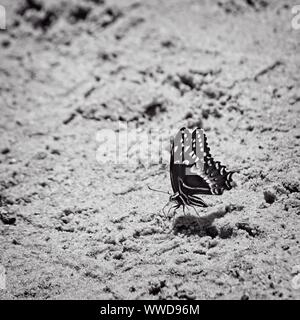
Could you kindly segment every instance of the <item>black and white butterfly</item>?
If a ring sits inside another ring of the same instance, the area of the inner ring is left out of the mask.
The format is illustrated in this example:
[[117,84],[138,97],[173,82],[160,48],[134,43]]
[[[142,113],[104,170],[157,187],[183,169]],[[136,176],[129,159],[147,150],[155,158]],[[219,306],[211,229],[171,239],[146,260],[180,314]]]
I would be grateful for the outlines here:
[[219,162],[214,160],[210,153],[210,149],[207,142],[207,137],[202,129],[197,128],[192,132],[185,128],[181,128],[175,138],[171,138],[170,163],[170,176],[173,193],[170,197],[168,204],[163,209],[171,202],[176,202],[174,207],[175,211],[182,206],[184,211],[187,206],[193,207],[196,211],[195,206],[202,207],[207,207],[207,204],[198,195],[221,195],[224,190],[230,190],[233,185],[232,176],[234,172],[225,170],[227,168]]

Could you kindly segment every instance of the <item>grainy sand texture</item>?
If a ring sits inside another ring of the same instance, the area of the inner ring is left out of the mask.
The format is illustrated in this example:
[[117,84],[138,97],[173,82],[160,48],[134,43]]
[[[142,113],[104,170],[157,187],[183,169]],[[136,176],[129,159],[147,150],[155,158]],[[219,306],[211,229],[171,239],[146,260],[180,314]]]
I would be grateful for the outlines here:
[[[0,264],[7,277],[0,291],[0,299],[300,299],[300,194],[299,175],[300,31],[292,26],[294,1],[240,0],[199,1],[195,0],[128,0],[124,1],[98,0],[65,1],[61,0],[0,0],[0,4],[6,9],[6,30],[0,30]],[[168,139],[183,127],[204,127],[213,157],[234,171],[235,187],[221,196],[202,196],[210,207],[198,208],[199,217],[191,210],[187,216],[179,210],[175,217],[168,219],[162,215],[161,209],[168,201],[169,195],[148,190],[147,185],[163,191],[171,191],[168,163],[133,161],[135,146],[127,164],[100,160],[113,154],[113,149],[99,155],[103,130],[123,131],[125,126],[144,137],[163,130],[167,142],[162,151],[169,158]]]

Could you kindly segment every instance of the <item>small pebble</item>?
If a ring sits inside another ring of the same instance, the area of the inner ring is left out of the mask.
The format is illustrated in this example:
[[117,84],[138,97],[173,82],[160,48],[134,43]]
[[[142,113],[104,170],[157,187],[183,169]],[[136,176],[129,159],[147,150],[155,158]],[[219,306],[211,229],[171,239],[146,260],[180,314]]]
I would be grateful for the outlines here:
[[292,267],[292,269],[291,274],[294,275],[300,274],[300,265],[296,265]]
[[276,196],[274,192],[269,190],[265,190],[267,191],[264,191],[264,198],[267,203],[271,204],[275,202],[276,198]]
[[34,157],[34,159],[38,160],[42,160],[46,158],[47,157],[47,153],[42,151],[37,153],[36,153]]
[[300,288],[300,274],[297,275],[292,278],[291,285],[294,290],[299,290]]
[[4,48],[8,48],[9,47],[11,43],[8,39],[4,39],[1,43],[2,47]]
[[117,252],[113,255],[113,259],[120,260],[123,258],[123,254],[121,252]]
[[197,249],[193,251],[193,253],[201,255],[205,255],[206,254],[206,250],[202,249]]
[[12,213],[2,208],[0,208],[0,219],[4,224],[11,225],[15,224],[16,220],[16,218],[14,214],[15,213]]
[[209,249],[214,247],[217,246],[218,242],[216,239],[212,239],[214,240],[209,241],[208,246]]
[[108,236],[104,241],[105,244],[109,244],[116,245],[116,241],[115,237],[111,236]]
[[11,150],[7,147],[6,147],[2,149],[1,152],[4,156],[5,155],[9,153],[10,151]]
[[56,155],[60,155],[61,154],[60,150],[56,149],[52,149],[51,152],[51,154]]
[[259,209],[264,209],[268,207],[268,205],[264,202],[263,202],[259,205]]
[[183,118],[188,119],[193,117],[193,113],[190,111],[188,111],[185,116],[185,117]]
[[195,300],[196,298],[196,297],[193,291],[189,290],[179,290],[178,292],[177,290],[176,296],[180,299]]
[[21,244],[18,240],[14,239],[12,240],[12,244],[16,245],[20,245]]

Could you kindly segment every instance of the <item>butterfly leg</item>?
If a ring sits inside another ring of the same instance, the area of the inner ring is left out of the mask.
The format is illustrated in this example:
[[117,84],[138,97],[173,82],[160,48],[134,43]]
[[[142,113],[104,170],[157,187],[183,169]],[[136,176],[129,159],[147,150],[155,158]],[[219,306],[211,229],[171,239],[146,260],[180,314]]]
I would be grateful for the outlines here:
[[197,223],[201,230],[202,226],[200,222],[201,220],[200,221],[201,217],[199,213],[196,209],[194,205],[190,204],[190,206],[193,208],[197,215],[199,219],[198,218]]
[[168,233],[171,233],[174,228],[175,217],[178,209],[178,208],[182,205],[178,204],[175,206],[171,208],[174,208],[173,215],[172,227],[170,229]]
[[168,215],[170,211],[173,208],[171,207],[168,211],[168,212],[167,214],[165,210],[166,208],[171,202],[172,201],[168,201],[163,207],[163,208],[159,211],[163,213],[164,219],[163,219],[160,214],[160,220],[162,223],[162,227],[165,228],[166,226],[166,220],[168,219]]
[[191,214],[189,208],[188,210],[189,206],[189,203],[185,204],[187,205],[183,205],[183,212],[185,216],[188,215],[190,215]]
[[[163,227],[165,228],[167,226],[166,221],[167,220],[171,219],[169,218],[169,214],[172,209],[177,208],[177,205],[173,206],[171,206],[168,210],[166,214],[165,210],[166,206],[171,202],[169,202],[163,207],[162,211],[164,215],[165,219],[161,220],[163,221]],[[171,232],[170,230],[169,232]]]
[[195,206],[194,206],[190,204],[190,205],[194,210],[198,216],[200,219],[201,217],[199,213],[196,209]]
[[189,197],[182,191],[181,184],[183,184],[182,178],[181,180],[180,178],[178,179],[179,183],[179,197],[181,200],[183,207],[183,212],[185,216],[186,214],[186,210],[185,212],[186,206],[187,208],[190,204]]
[[180,207],[177,205],[176,205],[172,207],[168,210],[167,214],[167,218],[171,210],[175,208],[174,212],[173,210],[174,216],[176,214],[176,210]]
[[165,212],[165,208],[170,204],[170,200],[169,202],[167,202],[164,206],[161,211],[163,212],[165,218],[167,218],[167,216]]

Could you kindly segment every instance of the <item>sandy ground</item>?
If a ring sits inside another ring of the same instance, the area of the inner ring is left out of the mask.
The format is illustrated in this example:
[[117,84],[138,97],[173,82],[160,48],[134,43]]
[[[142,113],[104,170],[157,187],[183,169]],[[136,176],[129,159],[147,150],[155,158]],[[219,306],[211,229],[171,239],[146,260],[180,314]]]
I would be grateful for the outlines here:
[[[0,290],[0,299],[289,299],[300,299],[300,259],[299,240],[300,191],[299,180],[300,32],[291,28],[293,1],[235,0],[209,1],[183,0],[157,1],[125,1],[91,0],[81,1],[1,0],[7,11],[7,30],[0,32],[0,255],[0,263],[6,270],[6,290]],[[168,200],[168,195],[150,191],[146,185],[163,190],[171,190],[168,165],[155,163],[145,166],[142,161],[125,166],[96,161],[100,144],[96,137],[104,129],[116,129],[119,122],[146,133],[150,130],[166,129],[173,134],[182,126],[204,126],[213,156],[238,173],[233,176],[238,186],[220,196],[203,196],[210,208],[200,210],[200,219],[196,215],[186,216],[179,212],[173,220],[165,219],[159,211]]]

